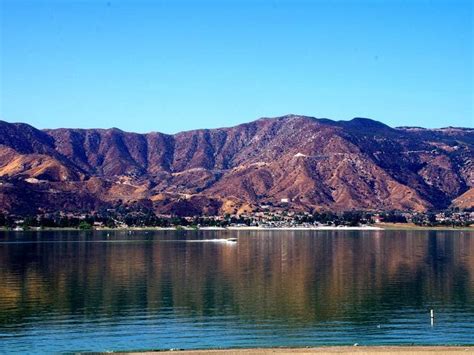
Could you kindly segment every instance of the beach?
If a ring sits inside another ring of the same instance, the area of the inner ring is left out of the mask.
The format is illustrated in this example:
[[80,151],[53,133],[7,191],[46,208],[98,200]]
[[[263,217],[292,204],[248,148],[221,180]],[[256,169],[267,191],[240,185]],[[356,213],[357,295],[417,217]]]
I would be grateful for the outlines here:
[[332,347],[296,348],[268,348],[238,349],[214,350],[192,350],[176,351],[144,352],[140,354],[169,354],[192,355],[217,354],[254,354],[258,355],[275,354],[316,354],[320,355],[347,354],[354,354],[361,355],[366,354],[395,355],[414,355],[437,354],[443,355],[460,354],[474,354],[474,347],[450,346],[371,346],[367,347],[343,346],[336,346]]

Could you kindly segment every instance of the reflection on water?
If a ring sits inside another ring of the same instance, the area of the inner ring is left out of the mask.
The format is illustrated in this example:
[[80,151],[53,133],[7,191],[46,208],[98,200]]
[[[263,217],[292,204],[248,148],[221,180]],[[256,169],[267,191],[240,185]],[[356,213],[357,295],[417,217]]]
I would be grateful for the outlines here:
[[[0,352],[39,349],[46,351],[239,347],[266,346],[299,346],[328,344],[474,344],[474,232],[414,231],[366,231],[220,232],[140,232],[90,233],[80,232],[0,233]],[[435,324],[431,328],[429,314],[431,307],[435,310]],[[238,243],[221,240],[238,236]]]

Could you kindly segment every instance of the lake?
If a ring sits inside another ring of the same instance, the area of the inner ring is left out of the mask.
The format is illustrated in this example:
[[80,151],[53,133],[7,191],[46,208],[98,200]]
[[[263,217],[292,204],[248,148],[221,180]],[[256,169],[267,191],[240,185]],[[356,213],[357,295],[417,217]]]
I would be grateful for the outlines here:
[[[474,345],[474,232],[460,231],[136,231],[131,234],[124,231],[106,232],[59,232],[0,232],[0,352],[46,352],[255,347],[337,345],[453,344]],[[222,239],[230,237],[238,237],[236,244]],[[431,325],[430,308],[436,313]]]

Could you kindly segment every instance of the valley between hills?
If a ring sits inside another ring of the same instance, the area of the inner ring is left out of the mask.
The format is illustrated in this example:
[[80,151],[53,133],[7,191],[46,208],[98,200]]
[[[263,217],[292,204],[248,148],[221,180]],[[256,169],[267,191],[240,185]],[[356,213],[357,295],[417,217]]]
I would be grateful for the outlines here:
[[296,115],[287,116],[261,119],[229,128],[194,130],[171,135],[155,132],[144,134],[125,132],[119,129],[73,129],[65,128],[40,130],[26,124],[0,121],[0,212],[20,215],[61,212],[91,212],[103,209],[133,208],[146,209],[162,215],[191,216],[252,213],[263,206],[298,211],[345,211],[352,210],[389,211],[393,210],[423,212],[450,208],[473,209],[474,202],[474,128],[452,128],[428,129],[416,127],[391,127],[371,119],[355,118],[349,121],[336,121]]

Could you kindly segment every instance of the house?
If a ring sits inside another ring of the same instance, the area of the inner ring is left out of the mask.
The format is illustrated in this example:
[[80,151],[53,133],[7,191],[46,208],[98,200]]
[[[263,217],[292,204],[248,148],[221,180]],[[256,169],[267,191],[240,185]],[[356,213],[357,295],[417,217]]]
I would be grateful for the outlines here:
[[374,224],[375,223],[379,223],[383,222],[383,217],[380,216],[380,214],[375,214],[373,217]]

